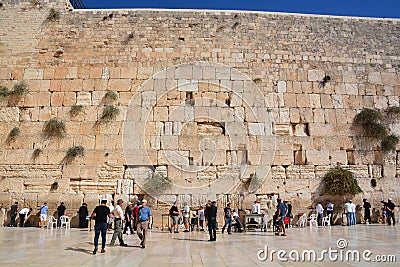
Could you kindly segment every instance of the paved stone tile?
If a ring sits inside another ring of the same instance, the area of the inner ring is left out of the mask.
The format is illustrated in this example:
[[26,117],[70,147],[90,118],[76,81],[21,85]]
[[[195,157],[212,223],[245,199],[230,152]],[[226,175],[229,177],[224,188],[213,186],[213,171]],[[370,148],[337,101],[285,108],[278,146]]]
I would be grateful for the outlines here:
[[[361,254],[365,249],[373,252],[372,258],[376,255],[395,255],[399,261],[399,255],[396,245],[400,243],[400,230],[399,226],[374,225],[358,225],[354,227],[347,227],[337,226],[330,228],[300,228],[289,229],[287,237],[275,237],[272,232],[258,232],[236,233],[229,235],[217,233],[217,242],[208,242],[208,235],[203,232],[184,233],[172,234],[155,230],[150,235],[146,249],[139,249],[139,241],[136,235],[123,235],[129,247],[106,247],[106,254],[92,255],[94,232],[80,229],[56,229],[52,230],[33,228],[0,228],[0,266],[134,266],[172,266],[176,267],[185,266],[310,266],[382,266],[383,263],[362,261],[358,262],[338,262],[330,261],[327,256],[324,261],[307,262],[279,261],[275,252],[274,260],[260,261],[257,256],[258,251],[268,245],[268,252],[284,250],[289,254],[292,249],[301,252],[305,250],[315,250],[318,257],[323,249],[338,249],[337,240],[342,238],[346,240],[348,246],[341,251],[358,250]],[[111,238],[112,232],[107,233],[108,243]],[[394,266],[394,263],[384,263],[388,266]]]

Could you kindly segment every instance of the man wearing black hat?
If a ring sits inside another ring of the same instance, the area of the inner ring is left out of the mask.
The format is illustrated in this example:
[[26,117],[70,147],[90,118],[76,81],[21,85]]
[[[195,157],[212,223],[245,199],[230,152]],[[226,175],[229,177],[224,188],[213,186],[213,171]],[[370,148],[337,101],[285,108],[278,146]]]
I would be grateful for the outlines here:
[[114,214],[114,231],[110,244],[110,246],[114,246],[115,244],[116,238],[118,237],[120,244],[120,246],[126,246],[128,245],[124,243],[123,239],[122,220],[124,217],[122,206],[124,205],[124,201],[121,199],[120,198],[117,202],[117,206],[115,207]]
[[101,232],[102,240],[102,244],[101,253],[105,252],[106,239],[106,235],[108,226],[107,221],[107,217],[111,218],[113,216],[112,215],[108,206],[107,208],[107,201],[108,200],[105,199],[101,200],[101,205],[97,206],[94,210],[91,216],[95,221],[95,230],[94,245],[94,249],[93,254],[97,254],[96,253],[98,249],[98,242],[100,234]]
[[371,204],[367,201],[368,200],[364,198],[363,201],[364,205],[363,203],[364,213],[364,220],[365,224],[366,224],[368,220],[370,225],[371,223],[371,217],[370,212]]
[[58,214],[58,218],[57,225],[59,228],[61,225],[61,216],[64,216],[65,214],[66,208],[64,204],[64,202],[60,202],[62,203],[57,207]]
[[216,219],[217,213],[216,201],[212,201],[210,205],[208,206],[207,207],[205,213],[207,220],[208,224],[208,228],[210,237],[209,241],[214,242],[212,241],[216,241],[216,227],[217,223]]
[[389,198],[387,204],[386,208],[387,210],[387,221],[390,226],[392,221],[394,226],[395,224],[395,212],[394,210],[396,206],[395,205],[392,201],[392,198]]

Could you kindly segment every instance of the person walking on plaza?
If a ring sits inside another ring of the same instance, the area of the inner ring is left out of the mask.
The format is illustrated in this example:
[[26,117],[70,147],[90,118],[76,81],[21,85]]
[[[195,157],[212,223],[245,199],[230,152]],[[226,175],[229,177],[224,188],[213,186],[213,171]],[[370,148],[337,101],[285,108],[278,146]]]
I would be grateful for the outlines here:
[[11,206],[11,211],[10,215],[11,217],[10,221],[10,225],[8,226],[13,227],[16,225],[16,219],[18,212],[18,202],[15,202],[14,205]]
[[138,217],[137,232],[138,236],[141,241],[140,246],[143,250],[145,248],[146,242],[146,238],[148,234],[148,230],[150,225],[152,222],[152,213],[151,209],[147,206],[147,201],[148,200],[144,199],[142,201],[142,205],[139,207],[138,212]]
[[278,222],[279,227],[277,233],[274,234],[279,236],[280,232],[282,231],[281,237],[282,236],[286,236],[286,231],[284,225],[284,220],[286,216],[287,212],[286,206],[282,203],[282,199],[278,197],[277,201],[278,203],[276,212],[277,216]]
[[230,206],[230,202],[228,202],[226,207],[224,209],[224,215],[225,221],[224,225],[222,229],[222,234],[224,233],[226,226],[228,226],[227,231],[229,235],[231,234],[232,220],[232,211]]
[[334,204],[329,200],[328,199],[326,206],[327,216],[331,215],[330,216],[330,225],[333,226],[333,214]]
[[62,203],[57,207],[58,216],[57,225],[59,228],[61,225],[61,216],[64,216],[65,214],[66,208],[64,204],[64,202],[60,202]]
[[82,205],[79,209],[78,211],[79,219],[79,228],[87,228],[88,226],[88,222],[86,218],[88,215],[88,210],[87,205],[86,203],[82,203]]
[[40,207],[40,225],[41,227],[45,227],[47,223],[47,213],[48,209],[47,202],[43,202],[45,203]]
[[178,233],[178,222],[179,212],[176,201],[174,203],[170,209],[169,212],[170,217],[172,221],[172,225],[170,229],[169,229],[172,234],[172,230],[174,230],[174,233]]
[[317,216],[318,226],[321,226],[322,225],[322,221],[324,209],[321,202],[319,202],[316,207]]
[[[110,217],[109,219],[108,217],[108,230],[112,230],[112,226],[114,221],[114,217]],[[113,214],[115,209],[114,206],[114,201],[111,201],[110,206],[109,204],[110,213]]]
[[91,215],[91,218],[95,220],[95,225],[94,230],[95,228],[94,247],[93,254],[96,254],[98,249],[98,242],[100,234],[101,233],[102,242],[101,253],[105,252],[106,239],[106,235],[108,226],[107,219],[113,217],[108,206],[107,208],[107,201],[108,200],[105,199],[101,200],[101,205],[100,205],[96,207]]
[[204,231],[204,224],[205,220],[204,207],[202,206],[200,206],[199,215],[199,219],[200,231]]
[[117,205],[115,206],[114,215],[114,231],[110,244],[110,246],[114,246],[117,238],[118,236],[118,241],[119,239],[120,246],[127,246],[127,244],[125,244],[123,240],[122,221],[124,217],[122,206],[124,205],[124,201],[121,199],[120,198],[117,202]]
[[364,198],[363,200],[364,216],[364,223],[366,224],[368,220],[369,224],[371,224],[371,212],[370,214],[371,204],[367,201],[368,200]]
[[128,227],[130,229],[130,233],[132,234],[134,233],[132,227],[132,216],[133,212],[132,208],[133,206],[131,202],[128,202],[128,204],[125,210],[125,225],[124,229],[123,234],[127,234]]
[[347,226],[352,226],[353,224],[353,220],[352,211],[353,209],[351,204],[352,202],[352,200],[349,200],[349,201],[345,203],[344,207],[344,211],[346,214],[347,222]]
[[20,223],[20,227],[23,227],[25,223],[25,220],[28,216],[32,210],[32,208],[23,208],[19,213]]
[[209,241],[211,242],[215,242],[216,240],[216,236],[217,218],[217,212],[216,201],[212,201],[206,208],[205,213],[206,219],[207,217],[209,235],[210,237]]
[[396,205],[393,203],[391,198],[389,198],[387,204],[386,208],[387,210],[387,221],[388,225],[391,225],[392,222],[394,226],[395,224],[395,209]]

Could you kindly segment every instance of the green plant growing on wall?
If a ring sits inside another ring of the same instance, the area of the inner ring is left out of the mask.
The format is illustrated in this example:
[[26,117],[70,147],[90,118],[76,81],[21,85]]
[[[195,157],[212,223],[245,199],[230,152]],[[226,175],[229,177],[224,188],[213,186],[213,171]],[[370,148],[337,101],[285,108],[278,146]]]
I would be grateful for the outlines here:
[[51,8],[47,17],[47,20],[50,21],[55,21],[60,19],[60,11],[58,11],[53,8]]
[[145,181],[144,186],[147,193],[154,194],[159,194],[168,189],[171,185],[171,181],[168,177],[161,173],[155,172],[151,174],[150,174],[147,180]]
[[65,123],[61,120],[56,118],[52,118],[44,124],[43,129],[43,131],[44,135],[48,136],[53,137],[63,138],[66,131]]
[[106,105],[103,110],[102,117],[101,115],[101,120],[106,120],[104,121],[110,120],[114,120],[117,116],[119,113],[119,108],[112,105]]
[[354,176],[354,175],[351,171],[343,169],[343,168],[338,166],[333,168],[324,176],[323,181],[323,189],[325,194],[336,195],[354,195],[363,192]]
[[10,132],[8,137],[7,139],[7,143],[9,143],[15,141],[18,136],[19,136],[21,131],[20,132],[20,128],[16,127],[14,127]]
[[72,105],[70,112],[71,116],[76,116],[82,111],[83,107],[82,105],[74,105],[73,107]]
[[70,148],[69,148],[66,154],[67,159],[68,158],[72,158],[73,159],[79,156],[84,156],[85,154],[85,150],[83,146],[74,146]]
[[[387,123],[387,118],[381,114],[378,110],[365,108],[355,116],[354,121],[355,125],[361,126],[362,132],[364,135],[381,141],[381,149],[386,152],[395,150],[397,145],[399,141],[398,137],[392,134],[389,134],[389,130],[385,123]],[[393,114],[397,114],[400,110],[395,107],[390,107],[387,111],[387,115]]]
[[8,88],[4,86],[0,86],[0,97],[3,97],[4,98],[9,96],[10,94],[10,92]]
[[13,86],[13,89],[10,94],[16,96],[20,97],[25,96],[28,92],[28,86],[25,81],[21,81],[17,83]]
[[383,151],[394,151],[396,150],[396,146],[399,142],[399,138],[396,136],[392,134],[392,135],[385,136],[381,141],[381,147]]
[[117,100],[118,98],[118,94],[116,92],[112,91],[107,91],[104,97],[104,99],[111,100]]
[[43,150],[38,148],[34,150],[32,154],[32,158],[35,160],[36,159],[40,156],[40,153],[41,155],[43,151],[41,151]]

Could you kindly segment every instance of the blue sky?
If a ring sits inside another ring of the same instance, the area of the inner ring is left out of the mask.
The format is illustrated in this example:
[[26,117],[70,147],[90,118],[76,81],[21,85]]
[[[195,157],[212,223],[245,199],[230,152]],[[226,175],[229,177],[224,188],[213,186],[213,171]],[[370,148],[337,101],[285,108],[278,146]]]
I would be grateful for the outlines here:
[[241,10],[256,10],[267,11],[288,12],[314,14],[322,14],[348,16],[379,17],[382,18],[400,18],[400,0],[240,0],[184,0],[116,0],[112,1],[108,0],[82,0],[87,8],[177,8],[200,9],[218,9]]

